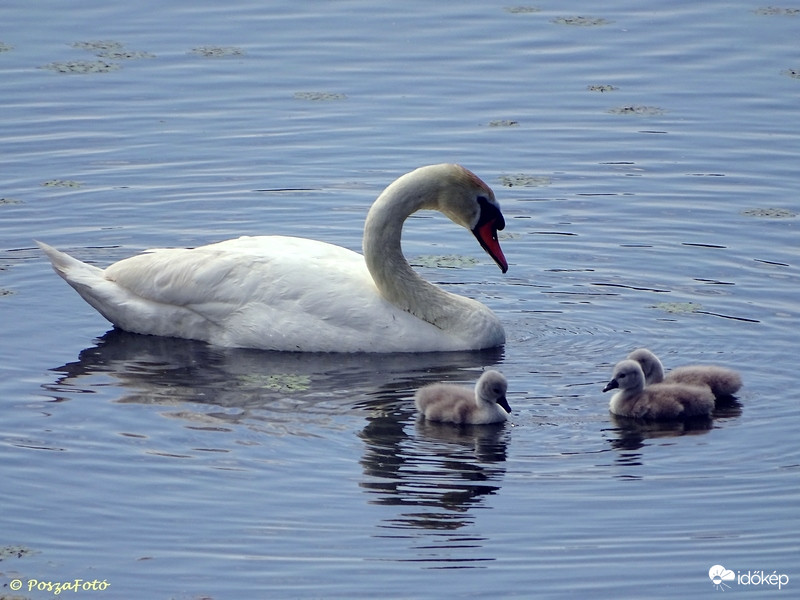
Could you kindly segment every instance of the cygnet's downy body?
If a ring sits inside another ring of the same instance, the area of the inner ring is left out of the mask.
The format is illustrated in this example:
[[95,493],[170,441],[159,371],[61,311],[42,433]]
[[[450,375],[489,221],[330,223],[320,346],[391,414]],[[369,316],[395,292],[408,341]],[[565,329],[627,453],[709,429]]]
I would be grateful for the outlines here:
[[506,422],[511,409],[506,399],[507,383],[506,378],[498,371],[490,370],[483,373],[473,389],[451,384],[440,383],[428,385],[418,390],[415,396],[415,406],[424,417],[431,421],[445,422],[463,425],[480,425]]
[[617,364],[614,369],[611,381],[604,388],[604,392],[614,389],[618,389],[609,403],[609,408],[612,413],[619,416],[647,420],[671,420],[710,416],[715,406],[714,395],[709,387],[678,383],[661,383],[645,386],[645,375],[638,361],[627,359]]
[[717,399],[731,398],[742,386],[742,378],[738,373],[730,369],[713,365],[693,365],[678,367],[665,374],[662,363],[654,353],[645,348],[639,348],[629,354],[628,359],[634,360],[639,363],[644,373],[647,385],[662,383],[676,383],[708,386]]

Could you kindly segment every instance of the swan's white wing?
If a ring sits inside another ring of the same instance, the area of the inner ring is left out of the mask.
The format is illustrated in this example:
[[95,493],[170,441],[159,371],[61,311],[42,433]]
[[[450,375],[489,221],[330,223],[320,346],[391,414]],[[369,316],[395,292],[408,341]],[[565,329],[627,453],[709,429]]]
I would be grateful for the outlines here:
[[370,352],[453,350],[469,347],[465,340],[444,334],[441,330],[392,305],[380,296],[361,255],[341,247],[307,239],[276,236],[240,238],[193,249],[155,249],[118,262],[102,271],[43,245],[60,275],[112,323],[124,329],[140,333],[199,339],[221,345],[280,350]]

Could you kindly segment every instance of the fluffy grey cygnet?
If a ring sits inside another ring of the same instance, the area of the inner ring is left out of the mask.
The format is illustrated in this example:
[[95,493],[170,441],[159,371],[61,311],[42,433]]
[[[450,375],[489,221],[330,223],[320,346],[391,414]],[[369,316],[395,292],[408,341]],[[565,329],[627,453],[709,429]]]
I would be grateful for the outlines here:
[[490,369],[481,375],[473,389],[452,384],[438,383],[425,386],[417,391],[415,398],[415,406],[427,420],[467,425],[479,425],[506,422],[511,409],[506,399],[507,380],[500,372]]
[[627,359],[618,363],[614,368],[611,381],[604,388],[604,392],[614,389],[618,389],[609,403],[609,409],[615,415],[647,420],[671,420],[695,417],[709,416],[714,408],[715,404],[714,396],[709,387],[678,383],[661,383],[645,386],[645,375],[639,363],[635,360]]
[[733,396],[742,386],[741,376],[736,372],[727,368],[711,365],[694,365],[678,367],[665,374],[663,366],[658,357],[651,351],[645,348],[639,348],[629,354],[628,359],[634,360],[639,363],[644,373],[647,385],[658,383],[679,383],[695,385],[705,385],[709,387],[716,398],[727,398]]

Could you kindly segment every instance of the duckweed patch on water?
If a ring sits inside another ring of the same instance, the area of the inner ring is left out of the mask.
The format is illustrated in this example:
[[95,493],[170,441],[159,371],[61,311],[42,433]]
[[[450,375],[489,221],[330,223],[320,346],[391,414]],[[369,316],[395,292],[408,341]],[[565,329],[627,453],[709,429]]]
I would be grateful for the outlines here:
[[317,101],[334,101],[343,100],[347,98],[346,94],[327,92],[312,91],[308,92],[295,92],[293,97],[298,100]]
[[512,14],[529,14],[534,13],[541,12],[540,8],[532,6],[511,6],[509,7],[504,7],[504,10]]
[[148,52],[127,50],[121,49],[123,50],[108,51],[99,53],[98,56],[114,60],[133,60],[150,58],[154,58],[156,56]]
[[608,112],[612,114],[627,115],[650,116],[662,115],[666,112],[664,109],[654,106],[632,105],[626,105],[628,106],[615,107],[608,110]]
[[558,17],[552,20],[551,23],[562,25],[587,27],[594,26],[605,26],[614,22],[603,18],[586,17],[582,16],[570,16],[568,17]]
[[520,173],[519,174],[501,175],[499,178],[501,185],[505,187],[543,187],[551,184],[551,178],[544,176],[539,176]]
[[499,120],[493,120],[488,123],[489,127],[515,127],[519,125],[519,122],[515,120],[509,120],[501,119]]
[[480,263],[476,258],[467,256],[453,255],[421,255],[413,258],[411,262],[412,266],[420,267],[443,268],[470,268]]
[[44,181],[41,185],[45,187],[57,187],[76,188],[80,188],[82,185],[82,183],[72,180],[53,179],[53,180]]
[[309,389],[311,381],[309,376],[305,375],[287,374],[273,374],[265,377],[263,387],[267,389],[286,393],[298,391],[305,391]]
[[800,8],[787,8],[771,6],[757,8],[753,12],[758,15],[773,16],[796,16],[800,15]]
[[10,558],[22,558],[37,552],[25,546],[17,545],[10,545],[8,546],[0,547],[0,561]]
[[769,207],[765,208],[756,208],[743,210],[740,214],[751,217],[779,219],[789,218],[793,218],[797,216],[797,213],[786,209],[780,208]]
[[673,314],[682,314],[695,313],[699,311],[703,308],[700,304],[692,302],[663,302],[651,306],[651,308],[655,308]]
[[95,61],[79,61],[57,62],[48,63],[40,68],[64,74],[78,74],[101,73],[106,73],[118,70],[120,66],[119,64],[102,60]]
[[110,40],[97,40],[93,41],[80,41],[70,44],[70,46],[76,49],[86,50],[92,52],[103,52],[122,49],[124,47],[122,43]]
[[287,373],[277,373],[279,374],[261,375],[253,374],[240,376],[237,381],[238,386],[249,390],[254,389],[262,389],[284,393],[305,391],[310,388],[311,381],[310,376]]
[[156,55],[147,52],[127,50],[122,43],[111,40],[99,40],[95,41],[81,41],[72,43],[71,47],[92,52],[98,57],[105,58],[112,60],[128,60],[146,58],[152,58]]
[[616,86],[605,84],[600,85],[588,85],[587,88],[590,91],[595,92],[599,92],[604,93],[619,90]]
[[202,46],[191,49],[191,53],[207,58],[222,58],[240,56],[244,55],[244,51],[240,48],[236,47],[216,46]]
[[76,41],[69,45],[74,49],[83,50],[93,53],[99,58],[104,60],[87,61],[83,60],[71,61],[56,61],[45,65],[40,68],[64,74],[77,74],[106,73],[115,71],[121,68],[120,64],[109,61],[138,59],[145,58],[154,58],[153,54],[147,52],[127,50],[122,43],[112,40]]

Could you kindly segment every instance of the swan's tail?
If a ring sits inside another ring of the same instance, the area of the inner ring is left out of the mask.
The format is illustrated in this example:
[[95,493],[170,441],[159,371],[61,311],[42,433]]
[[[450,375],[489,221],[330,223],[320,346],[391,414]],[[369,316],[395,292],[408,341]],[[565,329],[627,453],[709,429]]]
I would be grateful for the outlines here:
[[79,293],[81,297],[110,321],[114,322],[108,313],[107,306],[114,306],[115,298],[119,294],[117,285],[105,277],[104,270],[81,261],[44,243],[36,241],[40,248],[45,252],[52,264],[53,269],[60,276],[73,288]]
[[53,247],[39,241],[35,241],[38,245],[45,253],[49,259],[55,272],[75,288],[78,285],[87,286],[103,277],[101,269],[80,261],[65,253],[60,251]]

